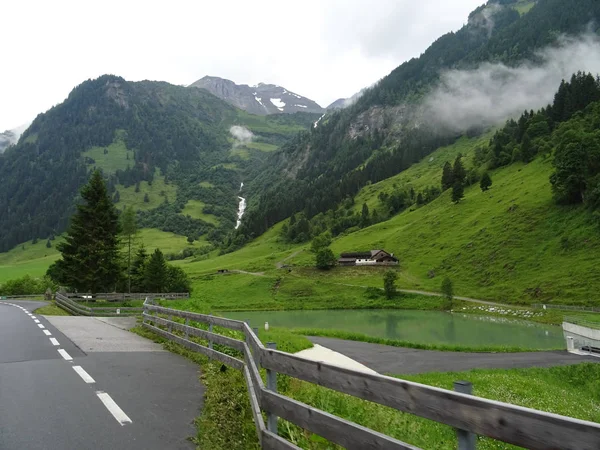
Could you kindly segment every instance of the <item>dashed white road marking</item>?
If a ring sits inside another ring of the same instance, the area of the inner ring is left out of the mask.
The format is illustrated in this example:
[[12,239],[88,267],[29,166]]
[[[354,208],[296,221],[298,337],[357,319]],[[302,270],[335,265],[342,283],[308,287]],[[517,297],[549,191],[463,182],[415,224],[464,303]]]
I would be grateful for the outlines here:
[[59,354],[66,360],[68,361],[72,361],[72,357],[63,349],[58,349]]
[[34,319],[35,324],[36,323],[40,323],[41,322],[37,319]]
[[126,423],[132,423],[131,419],[129,418],[110,396],[110,395],[106,393],[101,391],[97,391],[96,393],[105,406],[113,416],[122,426]]
[[88,384],[95,383],[95,380],[80,366],[73,366],[73,368],[82,379]]
[[31,317],[32,319],[36,319],[36,318],[33,314]]
[[43,331],[45,335],[50,336],[51,336],[51,332],[49,330],[45,329]]
[[45,327],[43,324],[39,323],[37,324],[40,329],[44,329]]
[[59,346],[60,345],[56,338],[50,338],[51,343],[55,346]]

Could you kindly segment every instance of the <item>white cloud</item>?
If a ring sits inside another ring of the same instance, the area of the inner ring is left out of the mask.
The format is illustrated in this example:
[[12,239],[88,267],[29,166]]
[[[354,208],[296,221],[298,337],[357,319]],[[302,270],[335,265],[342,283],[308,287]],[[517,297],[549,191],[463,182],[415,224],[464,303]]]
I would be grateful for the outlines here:
[[229,78],[238,83],[255,84],[261,81],[277,84],[313,99],[325,107],[337,98],[349,96],[385,75],[405,60],[418,55],[441,34],[461,27],[468,15],[482,0],[457,0],[450,2],[439,0],[378,0],[375,8],[371,0],[298,0],[285,2],[274,0],[222,0],[218,2],[187,0],[155,1],[120,1],[32,0],[28,1],[8,0],[3,3],[0,36],[4,53],[0,77],[0,131],[30,120],[36,115],[63,100],[73,87],[87,79],[110,73],[135,81],[144,79],[159,80],[186,85],[207,74]]
[[230,128],[230,133],[235,140],[234,147],[241,146],[239,145],[247,144],[251,142],[254,136],[252,132],[246,128],[242,126],[235,125]]
[[478,125],[490,126],[500,123],[510,117],[515,117],[527,110],[536,110],[551,103],[562,79],[570,79],[573,74],[580,71],[596,74],[600,73],[600,37],[593,35],[585,35],[578,38],[561,38],[559,45],[550,47],[538,53],[538,63],[525,62],[516,67],[509,67],[503,64],[485,63],[475,70],[463,71],[450,71],[443,74],[440,83],[426,99],[425,108],[428,120],[451,129],[462,130]]

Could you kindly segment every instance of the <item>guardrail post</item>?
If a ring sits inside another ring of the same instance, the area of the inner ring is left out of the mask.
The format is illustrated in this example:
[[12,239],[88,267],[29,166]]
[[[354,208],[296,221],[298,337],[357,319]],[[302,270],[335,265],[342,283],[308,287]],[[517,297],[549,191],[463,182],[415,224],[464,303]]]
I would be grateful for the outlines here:
[[[209,339],[209,349],[213,350],[213,341]],[[211,323],[209,323],[209,332],[213,332],[213,324]]]
[[[274,370],[266,369],[267,379],[267,389],[277,393],[277,374]],[[278,420],[277,416],[270,412],[267,412],[267,430],[277,435],[278,433]],[[267,342],[266,346],[270,349],[276,349],[276,343],[272,342]]]
[[[187,328],[185,330],[185,339],[189,339],[189,332]],[[186,317],[185,322],[186,327],[189,326],[189,318]]]
[[[172,325],[169,323],[167,327],[169,332],[172,333]],[[168,315],[167,318],[170,321],[172,321],[173,317],[170,315]]]
[[[457,427],[456,432],[458,440],[458,450],[475,450],[476,446],[476,435],[468,431],[459,429]],[[472,395],[472,383],[465,381],[455,381],[454,384],[454,390],[460,393]]]

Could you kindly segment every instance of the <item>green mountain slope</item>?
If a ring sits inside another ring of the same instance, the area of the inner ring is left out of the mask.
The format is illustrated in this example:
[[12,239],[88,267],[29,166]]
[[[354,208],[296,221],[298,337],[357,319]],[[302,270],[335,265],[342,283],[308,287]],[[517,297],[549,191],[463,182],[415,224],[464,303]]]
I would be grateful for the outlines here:
[[270,168],[261,173],[248,187],[257,194],[250,203],[246,218],[240,230],[242,236],[256,236],[293,213],[303,211],[309,218],[336,208],[345,198],[354,196],[365,185],[383,180],[404,170],[440,146],[450,144],[462,133],[482,131],[478,129],[447,130],[425,120],[420,108],[424,98],[446,70],[475,68],[484,63],[504,63],[509,67],[518,65],[526,60],[538,61],[538,51],[556,42],[561,35],[575,35],[597,29],[596,24],[600,18],[600,3],[592,0],[540,0],[534,4],[509,0],[489,2],[472,13],[467,24],[455,33],[448,33],[437,40],[419,57],[404,63],[363,94],[354,106],[325,117],[316,128],[300,136],[272,157]]
[[[161,82],[146,81],[134,83],[112,75],[106,75],[94,80],[89,80],[74,89],[64,102],[39,115],[15,146],[0,156],[0,177],[2,184],[0,195],[0,210],[11,212],[0,216],[0,251],[6,251],[18,244],[36,237],[43,239],[61,232],[65,229],[80,187],[94,167],[101,168],[108,180],[110,191],[119,209],[129,204],[145,212],[141,217],[141,225],[196,237],[207,235],[214,241],[233,229],[238,201],[236,195],[245,176],[264,160],[269,151],[277,148],[298,132],[311,126],[317,115],[302,113],[291,114],[281,118],[268,116],[256,117],[236,109],[202,89],[190,89]],[[205,211],[189,216],[181,212],[191,199],[202,203]],[[246,128],[254,135],[240,142],[229,131],[234,124]],[[218,219],[205,221],[201,213],[213,214]]]

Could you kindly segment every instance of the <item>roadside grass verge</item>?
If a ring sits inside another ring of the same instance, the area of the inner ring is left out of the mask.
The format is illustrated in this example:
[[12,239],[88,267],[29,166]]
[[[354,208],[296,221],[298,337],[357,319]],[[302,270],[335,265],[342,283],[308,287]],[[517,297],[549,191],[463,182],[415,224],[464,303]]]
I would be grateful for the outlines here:
[[[214,450],[248,449],[260,449],[257,437],[245,381],[242,372],[229,368],[222,364],[165,339],[138,325],[130,331],[163,345],[165,349],[185,357],[201,367],[201,380],[206,389],[200,416],[196,419],[197,435],[191,439],[199,449]],[[263,343],[276,342],[279,350],[292,353],[312,347],[312,343],[303,336],[296,335],[285,329],[274,328],[267,331],[259,330],[259,337]],[[236,338],[242,339],[242,333],[216,326],[214,332]],[[289,378],[278,375],[278,385],[283,388],[289,386]],[[240,358],[231,349],[215,345],[215,349]],[[190,339],[206,345],[206,341],[192,338]],[[264,379],[264,370],[261,371]]]
[[71,316],[71,314],[58,306],[56,304],[53,300],[50,304],[41,307],[34,310],[34,313],[39,315],[58,316]]
[[[536,349],[513,346],[476,346],[445,344],[428,344],[382,338],[358,333],[339,330],[308,328],[293,328],[291,332],[306,336],[318,336],[386,345],[397,347],[411,348],[425,350],[432,350],[454,352],[502,353],[532,352],[539,351],[547,351],[553,349]],[[553,350],[563,350],[563,348],[557,348]]]

